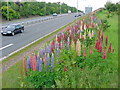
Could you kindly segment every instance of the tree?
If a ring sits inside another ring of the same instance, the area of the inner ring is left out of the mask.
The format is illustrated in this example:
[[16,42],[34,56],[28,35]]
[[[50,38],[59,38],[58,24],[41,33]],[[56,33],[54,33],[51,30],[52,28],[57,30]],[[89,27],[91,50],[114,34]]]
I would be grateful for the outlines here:
[[114,4],[110,2],[107,2],[105,5],[105,7],[108,11],[109,13],[117,11],[117,6]]
[[[7,6],[3,6],[1,7],[2,15],[3,17],[8,20],[12,20],[14,18],[19,18],[20,17],[19,13],[18,13],[12,9],[8,6],[7,8]],[[8,12],[9,12],[9,13],[8,14]]]

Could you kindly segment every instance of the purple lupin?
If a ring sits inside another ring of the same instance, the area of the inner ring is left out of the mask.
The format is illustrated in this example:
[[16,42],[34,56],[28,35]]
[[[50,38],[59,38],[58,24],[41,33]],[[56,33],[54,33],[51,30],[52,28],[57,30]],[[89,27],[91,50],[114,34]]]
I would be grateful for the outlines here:
[[27,68],[30,69],[31,69],[30,57],[28,55],[27,62]]
[[51,66],[53,70],[54,67],[54,54],[52,53],[51,62]]
[[55,44],[55,49],[59,48],[59,43],[57,41]]
[[50,64],[50,57],[48,52],[46,59],[47,61],[47,66],[51,65]]
[[40,52],[39,54],[42,58],[44,56],[45,50],[44,49],[40,49]]
[[41,73],[42,69],[42,59],[40,58],[38,58],[37,63],[38,71],[40,71]]

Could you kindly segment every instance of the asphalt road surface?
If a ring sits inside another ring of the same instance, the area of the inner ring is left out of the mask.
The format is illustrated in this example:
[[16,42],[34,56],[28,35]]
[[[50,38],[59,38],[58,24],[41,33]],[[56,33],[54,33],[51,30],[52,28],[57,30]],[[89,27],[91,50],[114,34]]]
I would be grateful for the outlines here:
[[37,40],[37,39],[42,37],[47,34],[57,29],[58,29],[63,26],[71,22],[76,19],[74,16],[74,14],[69,14],[71,15],[68,15],[61,17],[53,19],[51,19],[47,21],[39,23],[32,24],[28,26],[25,26],[25,30],[24,33],[20,33],[15,35],[16,36],[4,36],[0,35],[1,38],[2,36],[2,47],[0,47],[0,51],[2,51],[2,57],[4,57],[15,51],[24,46],[30,43],[35,40]]

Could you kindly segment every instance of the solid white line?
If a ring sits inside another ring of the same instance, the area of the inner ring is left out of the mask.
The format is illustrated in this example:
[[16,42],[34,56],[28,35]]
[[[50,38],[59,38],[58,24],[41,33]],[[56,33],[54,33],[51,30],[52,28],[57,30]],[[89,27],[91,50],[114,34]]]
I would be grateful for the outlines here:
[[13,45],[14,44],[10,44],[5,46],[0,48],[0,50],[4,49]]

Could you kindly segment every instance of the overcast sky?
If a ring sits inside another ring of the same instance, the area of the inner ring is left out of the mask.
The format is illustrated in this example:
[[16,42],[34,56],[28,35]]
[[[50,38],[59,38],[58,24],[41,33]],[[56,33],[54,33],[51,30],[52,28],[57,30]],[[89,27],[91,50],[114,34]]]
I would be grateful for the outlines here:
[[[104,7],[104,5],[107,1],[111,1],[111,2],[115,3],[119,1],[120,1],[120,0],[78,0],[78,9],[83,10],[83,12],[86,6],[90,6],[93,7],[93,10],[98,9],[96,8]],[[77,0],[36,0],[39,1],[54,2],[63,2],[71,6],[73,6],[77,7]]]

